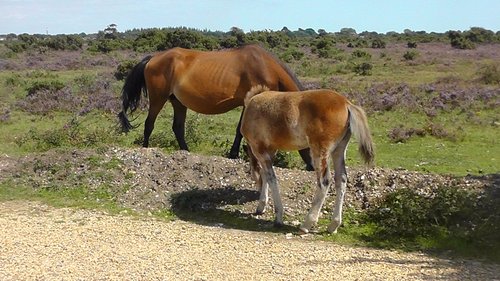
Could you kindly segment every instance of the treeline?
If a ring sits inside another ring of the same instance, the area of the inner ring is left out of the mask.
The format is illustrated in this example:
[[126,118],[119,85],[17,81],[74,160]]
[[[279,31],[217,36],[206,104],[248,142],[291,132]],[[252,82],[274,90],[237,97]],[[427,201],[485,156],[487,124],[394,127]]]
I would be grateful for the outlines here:
[[[151,52],[164,50],[174,47],[180,47],[205,50],[212,50],[235,47],[250,43],[259,43],[271,49],[277,48],[286,49],[292,47],[309,46],[313,51],[317,51],[319,56],[328,57],[330,48],[332,48],[337,44],[345,44],[349,47],[358,48],[385,48],[387,43],[396,42],[406,42],[409,48],[416,48],[419,43],[436,42],[449,42],[454,48],[465,49],[473,49],[477,44],[490,43],[500,43],[500,31],[495,32],[479,27],[473,27],[466,31],[449,31],[444,33],[404,30],[404,33],[389,32],[385,34],[367,31],[358,33],[353,28],[344,28],[337,32],[327,32],[321,28],[317,31],[310,28],[292,31],[285,27],[278,31],[254,31],[246,32],[236,27],[231,28],[228,32],[192,29],[183,27],[175,28],[167,28],[135,29],[124,32],[119,32],[116,25],[112,24],[96,34],[50,35],[9,34],[1,36],[3,43],[15,53],[36,49],[40,51],[51,50],[77,50],[84,49],[97,52],[108,52],[116,50],[133,50],[137,52]],[[290,56],[301,56],[301,52],[294,52],[292,48]]]

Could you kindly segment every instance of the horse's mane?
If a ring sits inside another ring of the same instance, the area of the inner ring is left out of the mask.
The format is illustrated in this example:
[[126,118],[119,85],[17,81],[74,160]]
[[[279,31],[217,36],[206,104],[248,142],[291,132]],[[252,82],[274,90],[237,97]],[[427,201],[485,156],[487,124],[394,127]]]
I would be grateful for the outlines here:
[[253,86],[247,93],[244,100],[244,106],[246,107],[250,101],[250,99],[256,95],[266,91],[268,91],[270,90],[267,86],[263,85],[255,85],[257,86]]
[[299,89],[299,91],[304,91],[305,89],[301,82],[298,79],[294,72],[290,69],[288,65],[287,65],[282,61],[275,55],[269,51],[265,48],[261,46],[274,60],[280,64],[280,65],[287,73],[292,79]]
[[298,79],[294,72],[290,69],[288,65],[287,65],[282,61],[274,54],[272,53],[259,43],[247,43],[249,44],[244,44],[238,47],[238,49],[244,48],[248,46],[257,46],[259,47],[277,62],[287,73],[298,87],[299,91],[304,91],[305,89],[301,82]]

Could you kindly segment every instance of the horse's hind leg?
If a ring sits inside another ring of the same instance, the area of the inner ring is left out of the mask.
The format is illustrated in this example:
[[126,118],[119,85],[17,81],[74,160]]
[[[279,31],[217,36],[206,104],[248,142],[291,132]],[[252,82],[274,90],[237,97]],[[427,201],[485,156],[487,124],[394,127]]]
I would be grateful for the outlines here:
[[176,137],[179,146],[181,150],[185,150],[189,151],[188,147],[185,141],[185,123],[187,112],[187,108],[182,104],[172,95],[171,101],[174,111],[174,113],[172,129]]
[[163,98],[158,95],[153,95],[150,91],[150,98],[148,115],[145,122],[144,132],[143,147],[148,147],[149,145],[149,139],[152,132],[154,128],[154,124],[159,113],[163,107],[167,100],[166,98]]
[[316,171],[318,188],[316,190],[312,204],[312,206],[307,215],[302,225],[301,224],[300,230],[305,233],[308,233],[311,227],[317,223],[321,209],[327,194],[331,181],[331,176],[329,168],[329,153],[327,147],[322,147],[320,146],[316,148],[311,148],[315,171]]
[[350,131],[348,131],[343,139],[337,146],[333,152],[332,155],[334,167],[334,175],[336,194],[335,205],[333,213],[332,221],[328,227],[328,232],[332,233],[336,233],[338,228],[342,222],[342,210],[344,198],[346,190],[347,180],[347,174],[345,166],[345,155],[347,147],[350,137]]

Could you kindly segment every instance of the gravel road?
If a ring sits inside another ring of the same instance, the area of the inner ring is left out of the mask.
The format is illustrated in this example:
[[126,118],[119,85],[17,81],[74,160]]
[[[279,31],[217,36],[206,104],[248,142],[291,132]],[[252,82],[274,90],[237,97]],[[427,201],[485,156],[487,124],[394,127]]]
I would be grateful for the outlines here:
[[500,280],[500,266],[476,261],[452,260],[434,257],[420,253],[410,253],[354,247],[342,246],[293,235],[262,233],[228,229],[218,226],[203,226],[178,220],[166,222],[151,218],[138,218],[130,216],[112,215],[92,210],[58,209],[36,202],[10,201],[0,203],[0,280]]

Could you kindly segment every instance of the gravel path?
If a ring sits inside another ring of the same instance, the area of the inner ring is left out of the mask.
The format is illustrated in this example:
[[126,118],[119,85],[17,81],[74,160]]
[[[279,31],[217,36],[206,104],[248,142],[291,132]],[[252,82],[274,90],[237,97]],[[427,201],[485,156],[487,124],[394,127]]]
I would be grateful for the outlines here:
[[154,219],[135,218],[130,216],[110,215],[96,211],[53,208],[36,202],[13,201],[0,203],[0,280],[439,280],[500,280],[500,265],[470,261],[441,259],[418,253],[409,253],[344,246],[288,235],[250,232],[198,225],[181,221],[165,222]]

